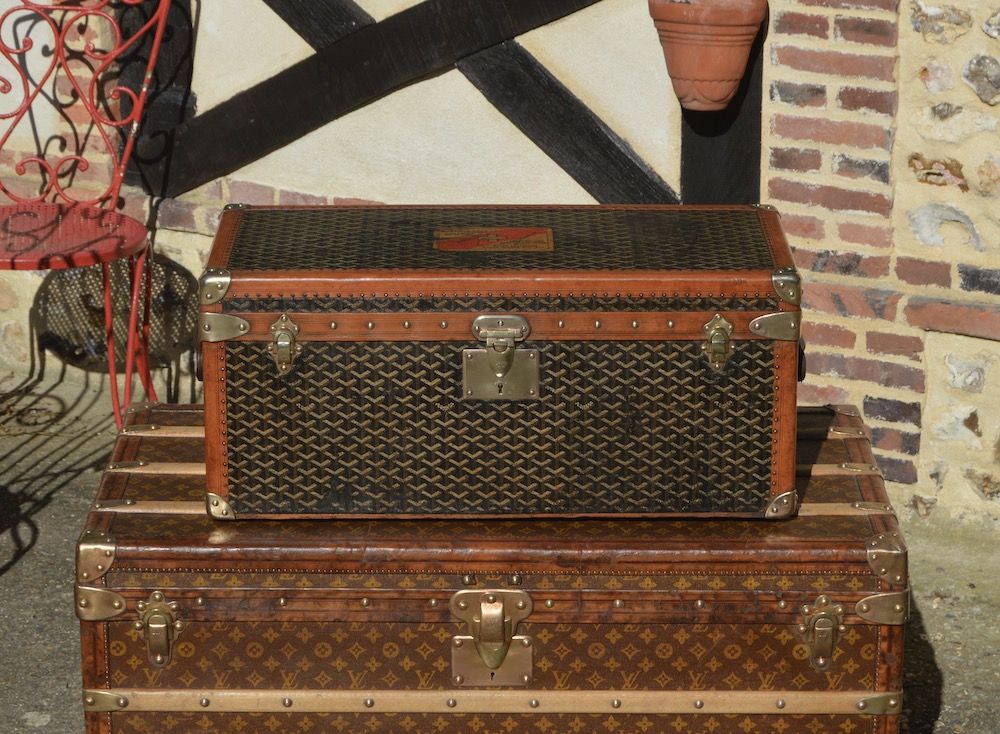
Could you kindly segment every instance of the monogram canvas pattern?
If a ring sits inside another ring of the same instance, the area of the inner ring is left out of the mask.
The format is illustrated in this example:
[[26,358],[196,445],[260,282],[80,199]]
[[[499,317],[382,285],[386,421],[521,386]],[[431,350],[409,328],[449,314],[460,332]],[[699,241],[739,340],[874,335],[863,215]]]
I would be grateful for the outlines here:
[[739,341],[722,373],[711,372],[698,342],[634,341],[630,342],[555,342],[525,345],[538,351],[541,379],[540,400],[499,403],[462,400],[462,347],[461,343],[307,343],[290,374],[279,378],[263,344],[244,342],[227,343],[228,499],[236,515],[303,513],[525,514],[530,513],[763,512],[770,499],[774,357],[769,341]]
[[329,732],[372,732],[417,734],[674,734],[874,734],[877,723],[875,717],[833,715],[779,716],[757,715],[617,715],[591,714],[587,715],[431,714],[227,714],[157,714],[124,712],[112,715],[112,734],[232,734],[298,732],[317,734]]
[[[813,597],[824,593],[878,591],[879,580],[871,574],[832,574],[668,573],[642,576],[575,574],[529,574],[521,574],[521,584],[516,587],[530,592],[559,591],[601,591],[608,592],[697,591],[714,592],[729,591],[782,593],[786,594],[807,591]],[[423,590],[449,596],[464,587],[456,574],[398,573],[394,574],[330,573],[273,573],[228,571],[112,571],[107,574],[107,583],[114,589],[153,589],[176,588],[218,589],[241,588],[314,590]],[[502,588],[508,585],[509,574],[475,574],[480,588]]]
[[553,312],[611,312],[758,311],[773,312],[778,310],[779,302],[773,298],[701,298],[616,296],[527,296],[517,297],[483,296],[459,298],[411,298],[389,297],[387,293],[384,297],[350,298],[323,297],[299,298],[230,299],[223,302],[223,311],[238,313],[268,312],[279,313],[339,312],[406,313],[435,312],[516,313]]
[[[225,689],[452,690],[450,637],[468,632],[464,623],[191,622],[175,642],[175,654],[166,668],[154,671],[148,664],[144,638],[128,621],[109,623],[109,684],[120,688]],[[543,690],[750,690],[829,691],[874,689],[880,661],[877,626],[852,625],[837,642],[830,670],[819,672],[809,666],[809,652],[796,635],[793,625],[745,624],[558,624],[523,622],[518,631],[533,637],[534,669],[532,688]]]
[[[335,269],[359,268],[384,269],[408,268],[425,269],[469,268],[474,269],[699,270],[773,269],[773,262],[757,211],[749,210],[721,211],[674,210],[658,211],[624,208],[602,209],[597,207],[474,209],[406,209],[390,207],[332,208],[307,210],[247,209],[241,214],[228,267],[233,270]],[[433,248],[436,229],[460,227],[551,228],[554,245],[552,252],[446,252]]]

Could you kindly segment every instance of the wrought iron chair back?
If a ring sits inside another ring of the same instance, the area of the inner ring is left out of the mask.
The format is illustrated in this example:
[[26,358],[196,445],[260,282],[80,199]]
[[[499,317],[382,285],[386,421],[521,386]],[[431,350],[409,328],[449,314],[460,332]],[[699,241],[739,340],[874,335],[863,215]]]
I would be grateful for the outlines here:
[[0,269],[61,269],[101,264],[103,271],[105,330],[108,338],[107,353],[116,423],[121,424],[123,403],[119,394],[116,370],[110,262],[127,258],[131,275],[131,299],[125,356],[124,403],[130,399],[132,374],[136,369],[149,397],[155,399],[148,366],[149,278],[149,240],[145,224],[121,213],[120,189],[137,139],[172,0],[0,0],[0,196],[11,203],[0,208]]

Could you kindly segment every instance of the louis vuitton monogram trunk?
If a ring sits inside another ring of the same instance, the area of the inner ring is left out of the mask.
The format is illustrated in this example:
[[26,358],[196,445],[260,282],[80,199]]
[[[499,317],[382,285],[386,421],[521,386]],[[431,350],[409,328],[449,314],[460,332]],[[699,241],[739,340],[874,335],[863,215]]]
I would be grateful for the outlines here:
[[590,515],[734,515],[783,518],[794,513],[793,475],[800,285],[775,210],[750,207],[335,207],[291,208],[233,206],[225,211],[202,284],[201,324],[206,402],[208,487],[218,512],[230,517]]
[[589,518],[407,520],[359,519],[289,522],[220,522],[205,516],[202,411],[189,405],[140,408],[119,440],[79,543],[75,598],[81,625],[84,708],[88,734],[253,734],[275,732],[369,732],[643,734],[678,731],[687,734],[889,734],[898,731],[904,625],[909,605],[906,552],[858,417],[851,409],[803,408],[799,415],[798,517],[778,524],[747,519]]

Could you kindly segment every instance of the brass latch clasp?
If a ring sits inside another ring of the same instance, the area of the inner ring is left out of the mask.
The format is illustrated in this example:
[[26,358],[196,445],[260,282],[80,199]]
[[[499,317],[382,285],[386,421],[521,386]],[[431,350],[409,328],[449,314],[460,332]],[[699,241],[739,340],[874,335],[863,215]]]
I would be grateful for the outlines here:
[[712,370],[718,372],[723,369],[732,351],[731,336],[734,326],[720,314],[716,314],[703,328],[707,336],[706,340],[702,344],[702,350],[706,355]]
[[301,346],[295,341],[300,329],[284,312],[270,327],[272,339],[267,348],[275,362],[279,375],[285,375],[290,371],[295,358],[301,351]]
[[491,686],[527,685],[531,681],[532,663],[532,639],[528,636],[515,634],[519,623],[531,614],[533,606],[530,595],[526,591],[503,589],[499,590],[465,590],[457,592],[450,601],[451,613],[468,624],[471,635],[457,635],[452,638],[453,681],[456,685]]
[[179,604],[175,601],[167,601],[163,593],[155,590],[147,601],[139,601],[135,607],[142,617],[134,623],[135,629],[143,633],[150,662],[156,667],[164,667],[169,663],[175,638],[184,628],[183,622],[178,619]]
[[474,319],[472,326],[473,335],[485,344],[485,348],[463,350],[463,398],[478,400],[537,400],[539,393],[538,352],[532,349],[517,349],[517,344],[525,340],[530,332],[530,326],[525,318],[513,315],[481,316]]
[[817,671],[829,668],[839,635],[848,631],[844,623],[844,607],[826,595],[820,595],[813,604],[803,605],[801,609],[804,621],[797,629],[810,654],[810,663]]

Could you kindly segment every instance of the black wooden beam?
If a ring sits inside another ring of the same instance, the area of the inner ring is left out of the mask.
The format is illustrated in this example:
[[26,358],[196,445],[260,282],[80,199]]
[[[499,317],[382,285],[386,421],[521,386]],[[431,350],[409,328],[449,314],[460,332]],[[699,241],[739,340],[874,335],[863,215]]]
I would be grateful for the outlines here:
[[173,197],[229,173],[398,88],[452,67],[459,60],[593,4],[596,0],[510,0],[502,4],[493,0],[428,0],[375,24],[369,25],[182,125],[176,132],[170,177],[161,179],[160,192]]
[[315,50],[326,48],[342,38],[368,25],[374,23],[374,19],[352,0],[263,0],[272,10]]
[[487,99],[600,203],[678,203],[678,195],[636,153],[633,149],[516,41],[508,41],[463,59],[456,65]]
[[725,110],[714,112],[683,111],[681,143],[681,200],[686,204],[754,204],[760,201],[760,179],[763,43],[767,24],[766,20],[753,45],[747,71],[732,102]]

